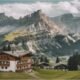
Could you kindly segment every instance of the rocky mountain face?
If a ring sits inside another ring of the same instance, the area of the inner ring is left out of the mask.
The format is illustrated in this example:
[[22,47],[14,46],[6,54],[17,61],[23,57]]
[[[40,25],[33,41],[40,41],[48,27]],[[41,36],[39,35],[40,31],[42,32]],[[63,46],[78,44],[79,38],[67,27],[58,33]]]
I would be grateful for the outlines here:
[[[3,40],[4,38],[4,42],[2,43],[1,44],[1,49],[6,50],[10,50],[14,47],[15,50],[28,50],[32,52],[33,53],[41,54],[45,54],[50,56],[63,55],[69,55],[74,54],[72,53],[76,50],[80,50],[80,46],[79,48],[80,43],[80,39],[78,34],[74,35],[76,34],[66,33],[57,23],[56,25],[56,21],[53,22],[50,18],[43,13],[41,12],[43,11],[39,10],[27,16],[24,16],[24,18],[20,18],[19,20],[16,20],[12,21],[16,23],[15,24],[11,23],[13,24],[9,24],[7,25],[13,25],[17,28],[13,30],[15,31],[9,31],[6,35],[5,33]],[[10,26],[12,27],[14,26]]]
[[75,16],[69,13],[67,14],[66,14],[52,18],[52,19],[57,25],[66,27],[66,28],[68,31],[73,33],[74,32],[75,33],[80,32],[79,29],[80,31],[80,17]]
[[5,13],[0,13],[0,27],[11,25],[16,25],[17,24],[17,20],[12,17],[9,17],[4,14]]

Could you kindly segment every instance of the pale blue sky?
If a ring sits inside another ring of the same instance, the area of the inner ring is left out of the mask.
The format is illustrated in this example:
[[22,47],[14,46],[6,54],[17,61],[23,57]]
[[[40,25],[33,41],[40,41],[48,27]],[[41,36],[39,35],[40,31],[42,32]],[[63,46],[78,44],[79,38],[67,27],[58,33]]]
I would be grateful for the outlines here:
[[66,1],[72,1],[70,0],[0,0],[0,3],[14,3],[12,2],[16,3],[14,2],[26,3],[31,2],[29,3],[38,1],[45,2],[53,2]]

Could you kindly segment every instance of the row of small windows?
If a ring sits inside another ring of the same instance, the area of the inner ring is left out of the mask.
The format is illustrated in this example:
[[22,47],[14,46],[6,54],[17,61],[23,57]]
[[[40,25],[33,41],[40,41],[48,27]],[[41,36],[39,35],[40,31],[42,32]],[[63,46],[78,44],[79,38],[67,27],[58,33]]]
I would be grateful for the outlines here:
[[7,69],[7,67],[2,66],[1,68],[3,69]]
[[4,55],[5,56],[1,55],[3,56],[0,56],[0,58],[5,58],[9,59],[9,57]]
[[20,64],[27,63],[27,61],[19,61],[16,63]]
[[24,61],[19,61],[16,63],[20,64],[29,63],[31,63],[31,60],[26,60]]
[[0,61],[0,64],[9,64],[9,61]]
[[22,66],[24,67],[17,67],[18,71],[20,69],[25,69],[29,67],[25,66]]

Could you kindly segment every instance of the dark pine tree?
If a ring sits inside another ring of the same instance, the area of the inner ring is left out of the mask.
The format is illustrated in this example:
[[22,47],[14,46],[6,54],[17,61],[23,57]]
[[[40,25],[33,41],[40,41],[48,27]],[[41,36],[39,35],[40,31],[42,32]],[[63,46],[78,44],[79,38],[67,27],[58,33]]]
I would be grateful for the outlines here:
[[6,51],[6,46],[3,46],[3,49],[1,50]]
[[8,45],[7,50],[7,51],[11,51],[11,49],[10,45]]
[[56,58],[56,63],[59,63],[60,61],[59,57]]
[[75,54],[69,58],[68,63],[68,69],[71,70],[78,70],[78,65],[80,65],[80,54]]
[[46,56],[44,60],[45,63],[49,63],[49,60]]

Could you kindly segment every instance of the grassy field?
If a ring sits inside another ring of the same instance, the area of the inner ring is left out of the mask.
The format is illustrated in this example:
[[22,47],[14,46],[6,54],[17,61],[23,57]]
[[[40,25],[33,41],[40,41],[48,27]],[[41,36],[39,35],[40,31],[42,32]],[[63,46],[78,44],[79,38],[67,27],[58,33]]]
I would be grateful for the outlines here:
[[39,70],[37,75],[36,73],[36,75],[46,80],[61,80],[59,79],[64,80],[70,80],[73,79],[71,80],[75,79],[73,80],[79,79],[80,80],[80,71],[63,71],[49,70]]
[[80,71],[63,71],[49,70],[40,70],[36,71],[31,72],[33,73],[20,72],[22,73],[16,72],[17,73],[9,72],[0,72],[0,79],[3,80],[13,80],[11,79],[16,80],[80,80]]
[[22,73],[15,72],[17,73],[11,72],[0,72],[0,79],[6,79],[4,80],[8,79],[12,80],[13,79],[31,79],[34,78],[27,73],[24,73],[20,72]]

